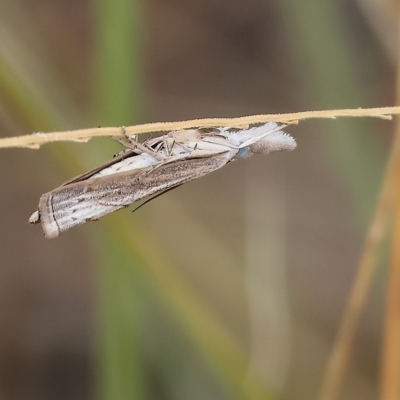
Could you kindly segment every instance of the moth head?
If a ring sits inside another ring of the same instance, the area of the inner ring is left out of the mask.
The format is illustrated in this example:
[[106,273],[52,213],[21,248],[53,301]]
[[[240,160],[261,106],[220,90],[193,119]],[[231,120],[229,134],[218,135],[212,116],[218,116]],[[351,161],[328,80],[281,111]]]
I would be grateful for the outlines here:
[[288,134],[282,131],[278,131],[266,136],[252,144],[248,146],[249,152],[253,154],[268,154],[272,152],[281,151],[290,151],[295,149],[297,145],[294,138]]

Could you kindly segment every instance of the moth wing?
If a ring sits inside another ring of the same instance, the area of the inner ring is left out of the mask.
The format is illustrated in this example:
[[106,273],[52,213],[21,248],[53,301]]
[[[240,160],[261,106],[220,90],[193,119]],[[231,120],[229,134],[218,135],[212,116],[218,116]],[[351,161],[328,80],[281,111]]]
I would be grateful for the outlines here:
[[138,154],[131,150],[125,150],[120,154],[114,157],[110,160],[108,162],[104,163],[99,166],[88,171],[64,183],[62,186],[66,186],[73,183],[83,181],[90,179],[90,177],[104,169],[121,161],[127,158],[132,157],[134,157]]
[[[73,183],[84,181],[88,180],[94,175],[103,170],[127,158],[136,156],[138,154],[131,150],[126,150],[121,154],[117,155],[107,162],[100,165],[88,171],[83,174],[77,176],[62,184],[61,186],[67,186]],[[37,224],[41,222],[41,218],[38,210],[33,212],[29,219],[29,223],[33,224]]]
[[96,220],[109,213],[126,207],[134,202],[150,195],[156,195],[174,187],[206,175],[220,168],[230,161],[231,157],[229,151],[207,157],[191,158],[168,163],[161,162],[155,166],[82,181],[77,181],[62,186],[43,195],[39,202],[38,213],[33,213],[31,223],[41,222],[44,233],[47,238],[53,238],[58,236],[64,231],[87,222]]

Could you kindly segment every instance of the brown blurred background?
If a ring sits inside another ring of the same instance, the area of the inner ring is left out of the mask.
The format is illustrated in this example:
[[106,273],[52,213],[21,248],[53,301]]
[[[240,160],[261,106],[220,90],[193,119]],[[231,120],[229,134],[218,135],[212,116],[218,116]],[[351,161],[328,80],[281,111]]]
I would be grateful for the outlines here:
[[[296,151],[236,162],[217,172],[160,197],[132,215],[127,209],[66,233],[54,240],[45,240],[40,227],[28,226],[27,219],[36,208],[40,195],[111,156],[121,148],[109,139],[96,139],[86,144],[52,143],[39,150],[15,149],[0,150],[1,259],[0,278],[0,399],[284,399],[315,399],[362,248],[364,232],[373,209],[394,124],[383,120],[342,120],[304,123],[287,129],[299,142]],[[46,131],[110,125],[125,126],[137,123],[322,109],[387,106],[394,103],[394,64],[396,57],[397,2],[318,0],[233,1],[223,0],[166,1],[102,0],[85,1],[39,0],[0,0],[0,124],[2,137]],[[380,269],[362,322],[341,399],[375,399],[376,393],[386,272]]]

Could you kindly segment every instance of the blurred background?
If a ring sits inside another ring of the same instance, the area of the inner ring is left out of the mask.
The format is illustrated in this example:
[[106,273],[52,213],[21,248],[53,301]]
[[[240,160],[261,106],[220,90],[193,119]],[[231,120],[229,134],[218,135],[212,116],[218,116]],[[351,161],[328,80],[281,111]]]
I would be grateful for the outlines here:
[[[0,292],[0,399],[114,399],[315,399],[362,249],[363,237],[374,207],[393,128],[391,122],[369,119],[341,119],[334,121],[305,122],[287,129],[296,139],[299,147],[292,153],[282,153],[241,161],[156,199],[133,214],[128,209],[74,229],[53,240],[46,240],[40,227],[28,225],[27,219],[36,208],[41,194],[108,159],[122,148],[110,139],[92,139],[88,144],[52,143],[37,151],[25,149],[2,149],[0,156],[1,213]],[[138,123],[323,109],[388,106],[394,103],[398,1],[276,0],[265,1],[191,0],[94,0],[90,1],[37,0],[0,0],[0,137],[96,126],[126,126]],[[342,389],[342,399],[376,399],[386,269],[380,268],[358,334],[353,358]]]

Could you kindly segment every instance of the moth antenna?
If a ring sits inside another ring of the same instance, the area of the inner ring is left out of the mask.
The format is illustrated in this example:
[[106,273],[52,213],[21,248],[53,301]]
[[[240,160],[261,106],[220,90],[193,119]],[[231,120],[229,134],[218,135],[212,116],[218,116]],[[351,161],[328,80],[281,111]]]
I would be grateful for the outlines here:
[[137,207],[131,211],[132,213],[136,211],[146,204],[153,200],[154,200],[160,196],[172,190],[177,188],[183,184],[177,184],[179,185],[173,186],[165,190],[150,198],[145,201]]

